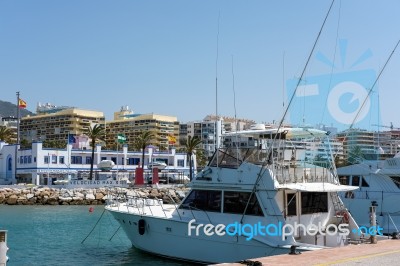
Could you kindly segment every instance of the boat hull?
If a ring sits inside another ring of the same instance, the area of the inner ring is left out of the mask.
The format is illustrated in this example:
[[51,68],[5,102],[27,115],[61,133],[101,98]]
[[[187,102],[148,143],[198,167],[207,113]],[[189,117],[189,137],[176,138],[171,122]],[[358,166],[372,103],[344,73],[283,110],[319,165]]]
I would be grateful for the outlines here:
[[[156,218],[148,216],[143,216],[136,214],[120,212],[108,209],[119,223],[132,243],[133,246],[141,250],[161,256],[182,260],[200,263],[212,263],[235,262],[242,260],[273,255],[286,254],[291,250],[287,247],[270,246],[259,241],[254,240],[246,241],[245,237],[227,236],[209,236],[203,235],[195,236],[195,230],[192,231],[192,235],[188,236],[188,222],[171,219]],[[139,231],[140,224],[139,220],[144,220],[145,228],[142,236]]]

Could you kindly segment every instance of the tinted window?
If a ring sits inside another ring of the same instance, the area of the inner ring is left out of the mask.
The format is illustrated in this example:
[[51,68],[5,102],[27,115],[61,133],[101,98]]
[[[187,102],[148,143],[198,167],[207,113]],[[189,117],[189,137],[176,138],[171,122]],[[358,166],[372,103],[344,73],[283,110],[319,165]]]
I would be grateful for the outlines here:
[[364,177],[362,177],[361,180],[362,180],[361,185],[363,187],[369,187],[369,185],[366,181]]
[[349,185],[349,176],[339,176],[339,181],[341,185]]
[[359,186],[360,180],[360,176],[353,176],[352,179],[352,186]]
[[286,195],[287,209],[287,215],[289,216],[293,216],[297,215],[296,200],[296,194],[292,193]]
[[185,209],[201,210],[208,211],[220,212],[221,210],[221,191],[194,190],[192,190],[189,195],[181,205],[180,208]]
[[227,213],[243,214],[247,204],[249,201],[248,207],[246,213],[248,215],[264,216],[263,215],[263,213],[258,202],[257,198],[255,194],[253,194],[250,200],[250,202],[249,200],[251,193],[249,192],[243,192],[225,191],[224,194],[224,212]]
[[328,210],[328,202],[327,193],[323,192],[301,192],[301,200],[302,214],[309,214],[321,212],[327,212]]

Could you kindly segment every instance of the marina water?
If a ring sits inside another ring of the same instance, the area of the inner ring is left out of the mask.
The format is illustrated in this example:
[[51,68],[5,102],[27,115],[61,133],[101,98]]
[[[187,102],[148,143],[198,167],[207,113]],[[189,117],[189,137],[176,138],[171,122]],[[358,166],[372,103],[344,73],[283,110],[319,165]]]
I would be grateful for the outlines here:
[[90,206],[18,206],[0,205],[0,229],[8,230],[7,243],[9,250],[7,254],[10,259],[6,266],[21,265],[22,266],[33,265],[124,265],[157,265],[178,266],[189,264],[161,258],[142,252],[134,248],[122,230],[117,230],[119,226],[112,216],[101,206],[92,206],[93,212],[89,212]]

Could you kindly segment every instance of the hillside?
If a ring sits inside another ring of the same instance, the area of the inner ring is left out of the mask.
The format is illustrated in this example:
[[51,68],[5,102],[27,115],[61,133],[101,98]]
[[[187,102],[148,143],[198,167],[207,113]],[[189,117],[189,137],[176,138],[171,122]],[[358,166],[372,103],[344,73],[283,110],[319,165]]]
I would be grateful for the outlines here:
[[[0,100],[0,116],[3,117],[7,117],[12,116],[16,117],[17,115],[17,106],[14,104],[9,102],[3,101]],[[28,115],[32,115],[35,114],[25,109],[20,109],[21,117],[24,117]]]

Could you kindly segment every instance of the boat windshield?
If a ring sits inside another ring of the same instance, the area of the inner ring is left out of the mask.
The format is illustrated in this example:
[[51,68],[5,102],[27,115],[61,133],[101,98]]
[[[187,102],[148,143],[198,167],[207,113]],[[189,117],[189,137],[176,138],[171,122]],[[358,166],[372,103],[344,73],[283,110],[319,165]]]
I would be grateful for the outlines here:
[[232,168],[238,168],[243,162],[247,162],[255,164],[260,164],[260,165],[264,163],[267,157],[267,151],[256,148],[239,148],[241,149],[233,148],[226,148],[224,149],[220,149],[214,153],[212,160],[210,160],[209,165],[213,167]]

